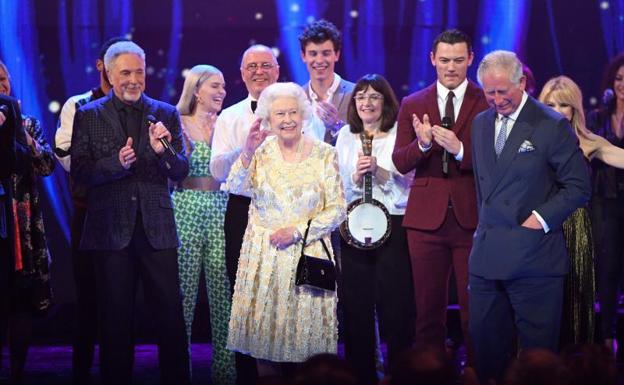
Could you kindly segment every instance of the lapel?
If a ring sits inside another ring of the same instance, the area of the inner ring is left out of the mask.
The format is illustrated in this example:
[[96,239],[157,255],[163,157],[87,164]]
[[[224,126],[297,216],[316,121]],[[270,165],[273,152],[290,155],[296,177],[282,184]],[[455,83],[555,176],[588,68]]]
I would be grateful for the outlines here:
[[311,99],[309,91],[309,86],[310,82],[308,81],[302,86],[305,93],[309,101]]
[[[531,98],[529,97],[512,128],[511,132],[506,141],[502,151],[498,159],[494,156],[494,165],[491,178],[492,182],[491,187],[485,197],[486,199],[495,189],[511,166],[518,153],[518,150],[523,141],[530,137],[535,129],[530,123],[531,110],[533,106]],[[494,120],[492,124],[488,124],[492,131],[486,134],[490,143],[490,150],[486,149],[486,153],[490,152],[494,153]],[[494,112],[494,118],[497,116]]]
[[[426,89],[425,98],[425,113],[429,114],[429,119],[432,126],[441,124],[441,120],[440,113],[437,101],[437,92],[436,81]],[[422,122],[423,116],[418,117]]]
[[338,111],[341,111],[341,108],[345,98],[346,92],[346,85],[344,79],[341,79],[341,80],[337,89],[332,98],[332,104],[336,107]]
[[468,126],[472,123],[467,121],[469,115],[470,116],[473,109],[478,100],[478,93],[483,91],[479,88],[474,86],[470,80],[468,80],[468,84],[464,98],[460,109],[459,114],[453,127],[453,130],[458,137],[461,132]]
[[143,93],[142,95],[143,109],[143,115],[141,120],[142,124],[140,131],[139,140],[139,153],[141,153],[146,149],[149,144],[149,136],[147,118],[148,115],[153,115],[157,120],[161,120],[157,114],[155,103],[152,102],[154,101]]
[[113,95],[111,90],[110,93],[105,97],[107,98],[102,104],[100,108],[101,115],[108,125],[113,128],[116,137],[122,138],[124,145],[126,141],[126,134],[123,129],[120,122],[119,116],[113,102]]

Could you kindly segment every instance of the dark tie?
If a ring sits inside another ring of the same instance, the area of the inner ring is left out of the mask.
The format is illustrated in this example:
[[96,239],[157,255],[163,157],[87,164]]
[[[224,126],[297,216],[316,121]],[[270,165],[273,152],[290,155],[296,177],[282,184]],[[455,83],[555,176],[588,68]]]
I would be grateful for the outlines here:
[[252,113],[255,113],[256,107],[257,109],[257,104],[258,102],[254,100],[252,100],[251,103],[251,107]]
[[453,91],[449,91],[447,95],[447,97],[445,109],[445,117],[447,117],[451,118],[451,123],[453,124],[455,123],[454,108],[453,99],[455,95],[454,95]]
[[138,148],[139,140],[140,122],[137,122],[137,112],[131,105],[124,105],[120,112],[120,118],[122,126],[125,131],[127,136],[132,137],[133,141],[133,148]]

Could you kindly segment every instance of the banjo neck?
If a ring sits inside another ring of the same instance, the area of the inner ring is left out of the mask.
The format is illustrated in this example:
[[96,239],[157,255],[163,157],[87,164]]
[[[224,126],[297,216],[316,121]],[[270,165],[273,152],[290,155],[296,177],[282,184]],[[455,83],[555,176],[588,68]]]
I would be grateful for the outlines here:
[[[364,203],[370,203],[373,201],[372,180],[372,172],[366,172],[363,177],[362,187],[364,191],[362,201]],[[373,136],[367,134],[364,130],[360,133],[360,137],[362,142],[363,154],[366,156],[372,156],[372,146]]]

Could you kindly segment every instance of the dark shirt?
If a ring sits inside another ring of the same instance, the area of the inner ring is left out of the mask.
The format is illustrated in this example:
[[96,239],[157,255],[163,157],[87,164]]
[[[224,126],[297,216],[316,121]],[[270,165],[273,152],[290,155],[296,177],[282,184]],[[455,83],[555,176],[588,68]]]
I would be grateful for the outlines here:
[[139,148],[139,140],[143,117],[143,102],[141,98],[133,104],[128,104],[122,101],[113,94],[113,98],[112,98],[115,109],[117,110],[121,125],[128,137],[132,137],[133,141],[132,147],[135,149]]

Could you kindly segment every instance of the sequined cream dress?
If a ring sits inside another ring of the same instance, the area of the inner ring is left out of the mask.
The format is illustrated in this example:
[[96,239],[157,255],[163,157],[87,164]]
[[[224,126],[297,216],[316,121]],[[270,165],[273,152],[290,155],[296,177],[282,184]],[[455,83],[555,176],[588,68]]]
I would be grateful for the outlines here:
[[346,204],[339,174],[335,148],[316,140],[308,157],[297,163],[288,163],[283,160],[276,137],[269,137],[257,150],[248,169],[243,168],[240,159],[235,162],[227,180],[228,190],[234,194],[251,193],[252,199],[249,212],[249,221],[243,240],[235,285],[229,328],[228,348],[257,358],[279,362],[301,362],[313,355],[324,352],[336,353],[337,347],[336,293],[300,287],[294,285],[295,271],[301,251],[301,241],[280,251],[270,244],[269,237],[277,229],[294,225],[304,235],[308,219],[312,219],[308,239],[306,254],[327,259],[318,238],[323,237],[327,246],[331,249],[330,232],[344,220],[346,213]]

